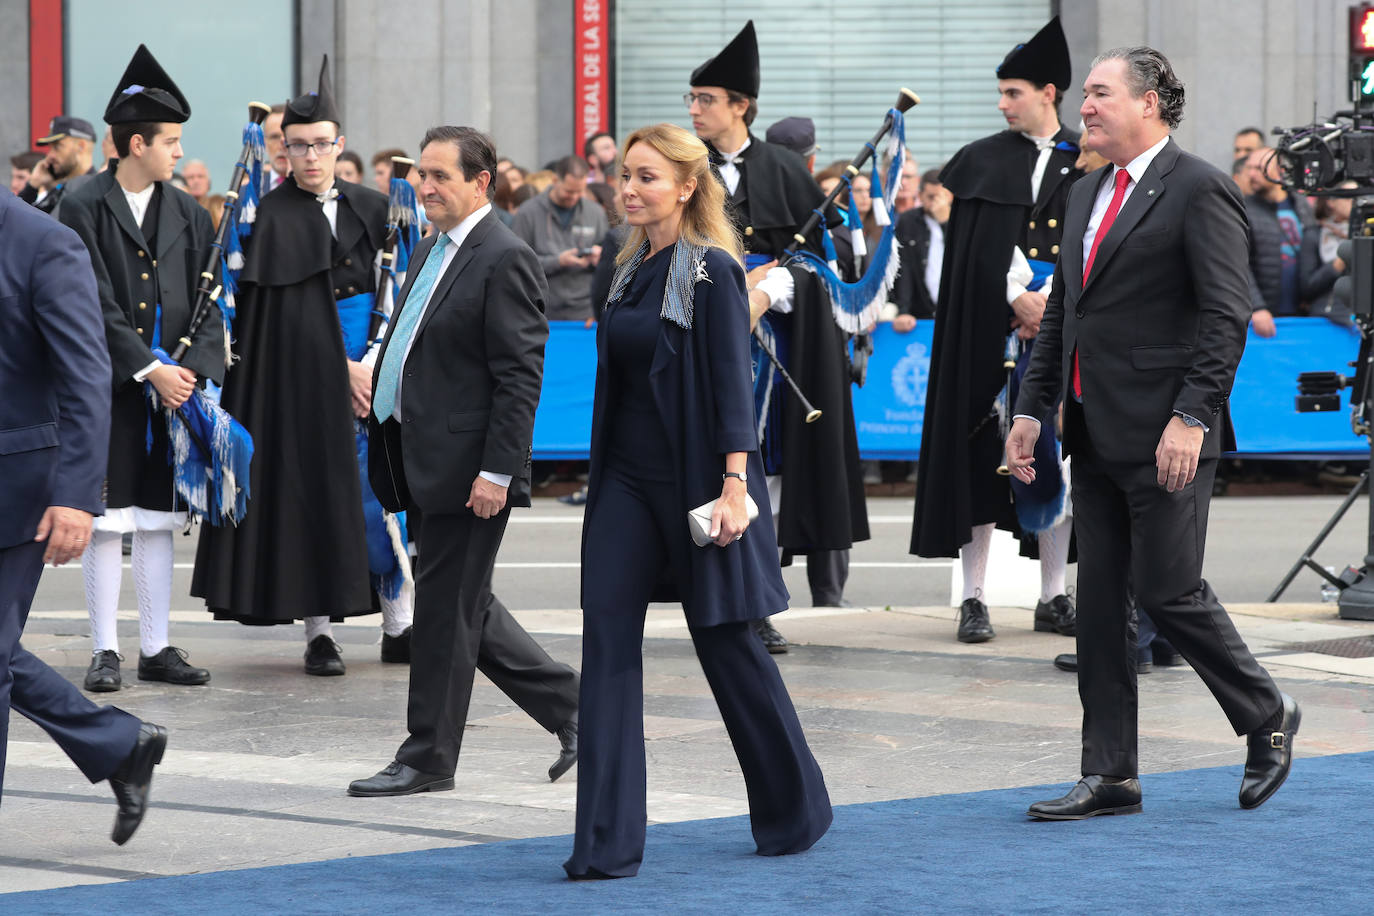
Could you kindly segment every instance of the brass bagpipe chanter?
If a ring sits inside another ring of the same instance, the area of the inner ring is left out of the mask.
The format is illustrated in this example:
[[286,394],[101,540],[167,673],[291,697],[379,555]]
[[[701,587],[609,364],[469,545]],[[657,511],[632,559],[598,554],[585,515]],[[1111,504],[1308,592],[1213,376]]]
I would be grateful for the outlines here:
[[[783,264],[798,264],[817,275],[827,290],[836,324],[855,339],[854,379],[862,386],[863,364],[871,347],[864,332],[876,321],[886,302],[900,265],[895,230],[894,203],[906,154],[904,114],[921,101],[915,92],[907,88],[900,89],[895,105],[886,113],[879,129],[851,160],[842,179],[793,236],[794,242],[783,254]],[[867,258],[866,270],[852,283],[842,279],[834,243],[824,217],[841,194],[849,191],[851,180],[860,174],[866,165],[871,165],[871,191],[874,220],[882,229],[881,237],[870,253],[853,194],[849,193],[845,218],[855,262]],[[777,358],[776,350],[761,322],[753,331],[759,346],[801,402],[806,423],[813,423],[821,416]],[[806,248],[809,237],[819,228],[823,255]]]

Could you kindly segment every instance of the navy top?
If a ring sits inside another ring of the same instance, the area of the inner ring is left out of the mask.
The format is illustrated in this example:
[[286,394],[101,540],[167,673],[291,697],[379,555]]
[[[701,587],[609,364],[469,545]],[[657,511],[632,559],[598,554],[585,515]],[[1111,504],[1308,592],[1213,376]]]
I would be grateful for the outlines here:
[[610,377],[610,410],[608,416],[607,464],[635,478],[657,481],[672,481],[674,474],[673,458],[665,428],[649,382],[649,376],[662,321],[660,311],[673,249],[670,245],[644,261],[619,301],[609,305],[602,318],[605,328],[604,342]]

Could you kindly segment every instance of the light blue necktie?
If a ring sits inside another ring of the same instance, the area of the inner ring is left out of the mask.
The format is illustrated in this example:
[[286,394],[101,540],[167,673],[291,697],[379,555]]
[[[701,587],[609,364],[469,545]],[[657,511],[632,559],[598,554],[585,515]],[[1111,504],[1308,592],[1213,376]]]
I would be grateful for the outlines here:
[[437,238],[407,296],[383,358],[373,402],[373,410],[379,420],[384,421],[394,414],[400,377],[410,340],[426,308],[428,298],[441,272],[445,250],[450,241],[448,233],[441,233]]

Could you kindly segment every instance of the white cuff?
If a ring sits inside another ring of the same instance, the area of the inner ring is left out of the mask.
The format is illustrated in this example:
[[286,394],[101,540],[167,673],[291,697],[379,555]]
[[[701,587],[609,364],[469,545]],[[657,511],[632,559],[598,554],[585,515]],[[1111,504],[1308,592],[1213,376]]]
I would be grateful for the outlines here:
[[512,480],[512,475],[504,474],[500,474],[483,470],[479,472],[479,477],[504,488],[508,488]]
[[163,364],[160,360],[157,359],[137,372],[132,377],[135,382],[143,382],[151,372]]
[[1007,275],[1007,302],[1010,306],[1021,294],[1026,293],[1028,284],[1033,281],[1034,275],[1026,258],[1018,245],[1013,248],[1011,261]]
[[1026,419],[1036,423],[1037,427],[1041,425],[1041,421],[1034,417],[1028,415],[1016,414],[1013,416],[1013,420],[1018,419]]
[[770,298],[770,310],[785,314],[792,312],[795,287],[794,278],[788,269],[780,267],[774,267],[769,270],[755,288],[763,292]]

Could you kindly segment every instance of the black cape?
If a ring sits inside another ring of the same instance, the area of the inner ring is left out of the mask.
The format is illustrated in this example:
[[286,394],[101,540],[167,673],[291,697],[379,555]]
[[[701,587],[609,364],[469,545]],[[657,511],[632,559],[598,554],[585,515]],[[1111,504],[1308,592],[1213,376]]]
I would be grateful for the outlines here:
[[308,616],[343,617],[376,611],[370,580],[349,380],[335,296],[336,265],[372,265],[385,230],[387,198],[372,189],[342,184],[335,240],[316,198],[289,179],[262,199],[247,250],[233,329],[239,359],[228,375],[221,403],[253,436],[255,449],[247,514],[237,527],[203,526],[190,593],[203,598],[217,618],[262,625],[284,623]]
[[1058,250],[1039,252],[1050,219],[1061,232],[1068,188],[1079,174],[1075,169],[1077,134],[1062,128],[1054,139],[1074,148],[1052,152],[1037,200],[1032,201],[1030,179],[1038,153],[1034,144],[1023,135],[1010,130],[970,143],[955,154],[941,174],[941,181],[955,197],[946,231],[945,248],[925,403],[910,553],[927,557],[957,557],[960,547],[970,541],[972,527],[992,523],[1019,533],[1008,477],[995,473],[1004,456],[1003,432],[994,405],[1007,380],[1003,361],[1012,313],[1006,299],[1006,276],[1014,246],[1036,247],[1039,259],[1053,260]]
[[[741,179],[734,193],[728,195],[727,206],[731,217],[742,236],[746,252],[768,255],[776,260],[793,242],[794,235],[825,198],[802,158],[792,150],[770,143],[750,134],[748,144],[741,154]],[[817,229],[808,240],[808,247],[820,252],[820,235]],[[713,164],[719,165],[722,160],[719,153],[708,145]],[[832,220],[838,220],[838,214],[832,212]]]

